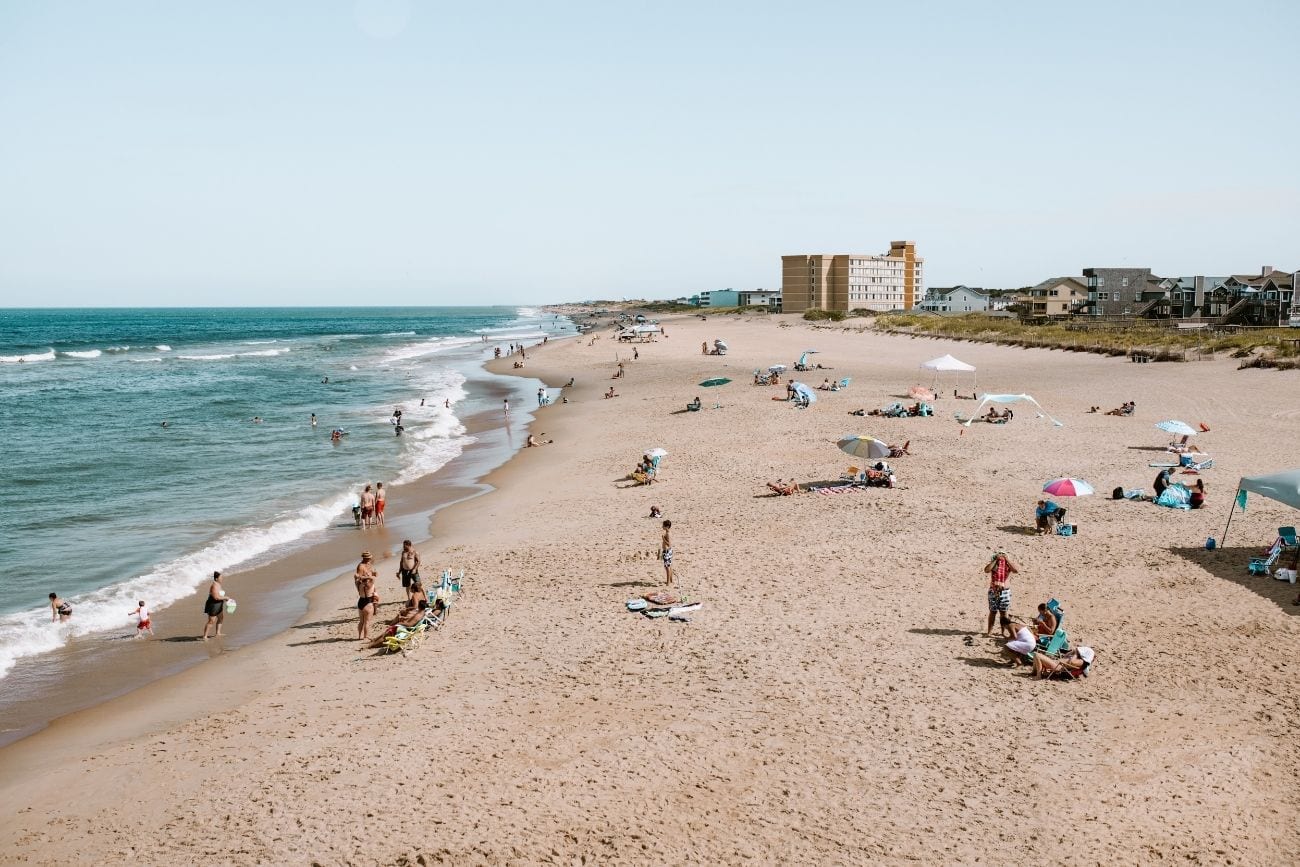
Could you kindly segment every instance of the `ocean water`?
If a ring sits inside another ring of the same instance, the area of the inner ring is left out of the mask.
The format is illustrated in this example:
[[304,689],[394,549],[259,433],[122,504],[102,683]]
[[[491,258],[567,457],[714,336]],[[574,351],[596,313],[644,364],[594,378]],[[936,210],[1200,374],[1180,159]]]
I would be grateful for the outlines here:
[[[57,648],[76,635],[122,629],[139,598],[156,611],[192,593],[215,570],[282,556],[339,521],[352,522],[351,507],[365,483],[404,484],[428,475],[459,455],[470,441],[456,412],[467,396],[464,385],[495,347],[573,333],[572,323],[522,307],[453,308],[0,310],[0,476],[11,500],[0,512],[0,679],[29,657]],[[52,623],[47,596],[51,591],[72,602],[75,616],[66,624]],[[401,407],[405,434],[395,437],[391,415]],[[338,444],[330,442],[334,427],[348,432]]]

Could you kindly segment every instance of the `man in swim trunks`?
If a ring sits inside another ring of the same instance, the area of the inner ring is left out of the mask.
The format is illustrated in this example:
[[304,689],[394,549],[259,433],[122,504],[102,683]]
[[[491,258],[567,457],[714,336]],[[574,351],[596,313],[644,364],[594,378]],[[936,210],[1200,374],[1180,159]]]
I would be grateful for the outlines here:
[[670,534],[672,524],[670,520],[664,520],[662,526],[661,546],[660,555],[664,566],[666,578],[666,586],[670,588],[673,586],[673,582],[674,576],[672,566],[673,551]]
[[375,514],[377,525],[383,525],[385,522],[384,516],[386,503],[386,494],[382,482],[376,482],[375,505]]
[[399,559],[397,574],[405,591],[409,602],[413,598],[411,586],[419,581],[420,554],[414,549],[411,539],[403,540],[403,547]]
[[1004,552],[999,551],[994,554],[992,558],[986,565],[983,571],[990,576],[990,583],[987,595],[989,607],[986,635],[990,635],[996,618],[1002,614],[1004,632],[1008,627],[1010,622],[1007,618],[1011,601],[1011,592],[1009,586],[1009,575],[1019,573],[1017,569]]
[[369,527],[373,525],[376,500],[375,494],[372,491],[371,485],[367,484],[364,489],[360,497],[361,507],[361,514],[363,527]]

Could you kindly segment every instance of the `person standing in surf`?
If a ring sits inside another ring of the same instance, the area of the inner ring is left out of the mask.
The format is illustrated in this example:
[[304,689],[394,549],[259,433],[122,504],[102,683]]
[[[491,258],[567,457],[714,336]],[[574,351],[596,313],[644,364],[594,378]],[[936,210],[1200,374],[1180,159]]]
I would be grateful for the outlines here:
[[385,524],[386,493],[382,482],[376,482],[375,505],[375,511],[376,523],[381,526]]
[[373,525],[376,499],[375,495],[372,491],[371,485],[367,484],[364,489],[360,498],[362,523],[364,528],[368,528]]
[[214,571],[212,580],[205,599],[204,612],[208,619],[205,624],[201,638],[202,641],[208,641],[209,633],[215,626],[215,637],[222,637],[221,629],[226,608],[226,593],[222,585],[221,575],[220,571]]

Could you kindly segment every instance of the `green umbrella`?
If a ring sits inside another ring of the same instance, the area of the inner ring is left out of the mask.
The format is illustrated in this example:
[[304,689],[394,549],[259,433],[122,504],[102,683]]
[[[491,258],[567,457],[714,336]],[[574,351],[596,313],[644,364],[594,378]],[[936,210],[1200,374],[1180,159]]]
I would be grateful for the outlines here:
[[702,387],[715,387],[724,385],[733,381],[728,378],[711,378],[697,384]]

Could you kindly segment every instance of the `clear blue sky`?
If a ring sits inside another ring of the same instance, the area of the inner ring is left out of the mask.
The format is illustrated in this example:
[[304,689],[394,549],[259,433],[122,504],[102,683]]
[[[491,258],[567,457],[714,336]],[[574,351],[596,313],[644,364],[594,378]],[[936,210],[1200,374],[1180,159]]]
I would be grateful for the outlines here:
[[1294,45],[1300,14],[1295,2],[845,2],[469,3],[368,0],[191,3],[0,0],[0,305],[471,303],[670,296],[705,289],[779,286],[781,253],[884,251],[892,239],[914,239],[927,262],[927,283],[1015,287],[1089,266],[1149,266],[1161,275],[1243,273],[1265,264],[1300,269],[1300,78]]

